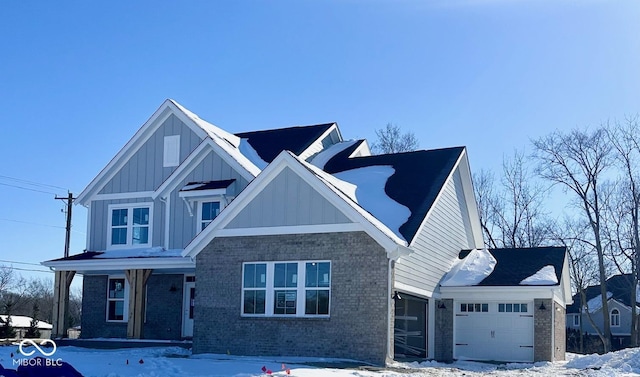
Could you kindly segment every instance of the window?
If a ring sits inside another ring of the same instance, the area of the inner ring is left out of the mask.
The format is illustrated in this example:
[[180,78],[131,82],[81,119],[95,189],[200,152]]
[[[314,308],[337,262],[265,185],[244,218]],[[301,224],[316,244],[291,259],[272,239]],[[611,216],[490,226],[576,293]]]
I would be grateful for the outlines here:
[[164,139],[163,167],[174,167],[179,165],[180,149],[180,135],[173,135],[169,136],[165,136]]
[[620,326],[620,313],[618,309],[614,309],[611,311],[610,318],[610,322],[611,326],[615,326],[616,327]]
[[221,207],[221,203],[218,201],[205,201],[200,203],[199,230],[197,231],[201,231],[220,213]]
[[293,316],[297,317],[318,316],[329,316],[331,273],[330,261],[303,261],[301,262],[277,262],[243,263],[242,314],[248,316]]
[[574,327],[579,327],[580,325],[580,316],[579,314],[575,314],[573,317],[573,323]]
[[108,278],[107,305],[107,321],[119,321],[126,322],[127,320],[126,313],[127,315],[128,299],[128,284],[124,278]]
[[109,229],[109,248],[140,246],[146,246],[150,245],[150,234],[151,204],[145,205],[136,204],[127,206],[110,206]]
[[460,311],[463,312],[488,312],[488,303],[464,303],[460,304]]
[[508,312],[506,313],[514,312],[518,313],[519,312],[525,313],[528,312],[528,304],[524,303],[502,303],[498,304],[498,312]]

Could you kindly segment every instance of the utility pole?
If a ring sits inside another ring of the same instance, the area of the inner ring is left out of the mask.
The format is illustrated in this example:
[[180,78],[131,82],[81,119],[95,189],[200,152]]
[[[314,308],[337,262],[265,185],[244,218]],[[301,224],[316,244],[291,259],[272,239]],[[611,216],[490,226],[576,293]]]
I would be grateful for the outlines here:
[[72,211],[72,206],[73,202],[76,198],[75,199],[70,191],[67,197],[60,197],[56,196],[55,199],[58,200],[66,201],[67,206],[66,213],[66,230],[65,239],[64,256],[65,258],[69,256],[70,240],[71,227]]

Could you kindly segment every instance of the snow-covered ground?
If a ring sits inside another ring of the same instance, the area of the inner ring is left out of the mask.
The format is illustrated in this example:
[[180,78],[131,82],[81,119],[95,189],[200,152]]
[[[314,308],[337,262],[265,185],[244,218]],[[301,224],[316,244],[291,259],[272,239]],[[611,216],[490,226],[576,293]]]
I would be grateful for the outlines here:
[[[110,350],[101,350],[72,347],[60,347],[50,359],[60,359],[71,364],[86,377],[166,377],[189,376],[197,377],[214,376],[268,376],[270,371],[272,376],[284,376],[317,377],[321,376],[338,377],[356,376],[361,377],[400,376],[404,377],[419,376],[480,376],[484,375],[497,376],[636,376],[640,375],[640,348],[624,350],[603,355],[593,355],[581,356],[568,354],[568,362],[496,365],[472,362],[458,362],[447,364],[433,362],[413,363],[395,363],[385,368],[351,368],[341,369],[318,365],[335,362],[334,360],[287,357],[245,357],[226,355],[192,355],[189,351],[177,347],[157,348],[141,348]],[[20,357],[17,346],[1,346],[0,351],[0,363],[6,368],[12,368],[13,360]]]

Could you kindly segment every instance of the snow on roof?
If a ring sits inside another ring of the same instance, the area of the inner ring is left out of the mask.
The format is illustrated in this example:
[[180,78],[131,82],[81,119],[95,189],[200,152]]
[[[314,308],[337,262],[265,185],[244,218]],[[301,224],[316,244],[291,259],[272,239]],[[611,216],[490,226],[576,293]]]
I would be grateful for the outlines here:
[[405,206],[390,198],[385,191],[385,187],[388,179],[396,172],[391,166],[372,165],[372,166],[349,170],[333,174],[336,179],[350,183],[356,187],[355,192],[355,201],[361,206],[384,224],[400,238],[404,240],[399,228],[408,220],[411,215],[411,211]]
[[558,284],[558,280],[556,274],[555,268],[551,265],[547,265],[542,268],[534,274],[524,279],[520,283],[520,285],[553,285]]
[[[594,313],[602,308],[602,298],[601,300],[602,295],[597,295],[597,296],[588,301],[587,300],[586,308],[582,308],[584,313],[587,309],[590,313]],[[607,299],[611,298],[614,294],[608,291],[607,292]]]
[[346,149],[355,144],[358,140],[349,140],[347,141],[339,142],[330,146],[319,153],[310,161],[311,164],[321,169],[324,169],[325,164],[330,160],[336,155]]
[[239,145],[239,151],[250,161],[257,167],[262,170],[269,164],[263,160],[258,154],[256,150],[252,147],[247,138],[241,138]]
[[[15,328],[29,328],[31,323],[32,319],[31,317],[25,316],[11,315],[11,326]],[[39,320],[38,323],[38,329],[52,329],[52,325],[46,322]],[[7,315],[0,315],[1,320],[6,322],[7,318]]]
[[495,259],[487,249],[473,249],[464,259],[457,259],[452,267],[443,280],[440,286],[471,286],[478,285],[484,279],[492,273],[497,263]]
[[180,191],[186,191],[195,190],[202,187],[206,185],[206,183],[200,182],[198,183],[191,183],[184,186],[182,188]]
[[166,250],[161,247],[152,247],[150,248],[125,249],[107,250],[94,257],[98,259],[127,258],[135,258],[174,257],[181,257],[182,249],[176,249]]

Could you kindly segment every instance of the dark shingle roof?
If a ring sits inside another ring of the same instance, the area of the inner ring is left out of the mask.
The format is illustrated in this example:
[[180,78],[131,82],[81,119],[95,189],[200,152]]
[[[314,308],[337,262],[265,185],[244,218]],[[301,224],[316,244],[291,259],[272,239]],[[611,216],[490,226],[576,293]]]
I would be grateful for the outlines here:
[[[192,191],[209,190],[225,188],[229,187],[236,179],[230,179],[228,180],[207,181],[199,182],[190,182],[185,185],[186,189],[184,188],[179,191]],[[189,186],[193,186],[193,188],[188,188]]]
[[359,168],[380,165],[392,166],[396,172],[388,179],[385,188],[386,194],[395,201],[409,208],[411,215],[407,221],[398,230],[407,241],[411,242],[445,182],[464,149],[463,147],[458,147],[393,154],[348,158],[357,144],[339,153],[325,165],[324,170],[331,174]]
[[[607,291],[612,293],[612,298],[630,307],[631,303],[632,288],[633,282],[631,274],[618,274],[620,275],[615,275],[607,279]],[[595,286],[590,286],[585,289],[586,298],[587,302],[601,294],[600,285],[593,285]],[[579,313],[580,311],[581,301],[580,294],[576,293],[573,297],[574,304],[567,306],[567,313]]]
[[307,148],[335,123],[326,123],[317,125],[292,127],[286,128],[238,133],[235,136],[248,139],[248,142],[265,162],[270,163],[281,152],[285,150],[292,151],[295,155],[299,155]]
[[69,256],[69,257],[50,260],[50,262],[59,261],[63,261],[84,260],[88,260],[103,254],[103,252],[89,251],[87,251],[82,253]]
[[[557,281],[560,282],[566,253],[566,247],[537,247],[535,248],[513,248],[491,249],[488,250],[496,260],[496,265],[493,272],[478,284],[480,286],[519,286],[520,282],[528,277],[533,275],[544,267],[550,265],[554,267],[556,275]],[[460,253],[459,257],[463,258],[469,253],[469,249]]]

